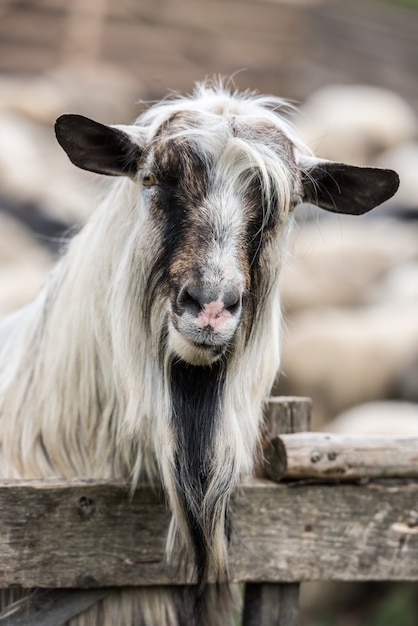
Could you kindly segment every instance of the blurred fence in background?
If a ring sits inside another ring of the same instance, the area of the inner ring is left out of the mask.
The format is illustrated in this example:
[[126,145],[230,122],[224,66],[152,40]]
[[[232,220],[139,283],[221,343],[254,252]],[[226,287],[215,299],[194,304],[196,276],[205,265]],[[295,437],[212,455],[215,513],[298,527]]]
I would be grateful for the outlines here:
[[418,13],[412,8],[373,0],[229,0],[124,0],[114,4],[106,0],[76,1],[69,3],[64,0],[3,0],[0,6],[0,72],[37,73],[70,63],[78,66],[80,72],[97,63],[110,65],[132,75],[142,86],[141,96],[158,99],[169,88],[189,90],[193,82],[213,73],[232,74],[243,68],[247,71],[237,81],[238,85],[301,100],[321,85],[337,82],[359,82],[376,84],[393,89],[405,97],[418,109],[418,83],[416,79],[418,63],[417,33]]

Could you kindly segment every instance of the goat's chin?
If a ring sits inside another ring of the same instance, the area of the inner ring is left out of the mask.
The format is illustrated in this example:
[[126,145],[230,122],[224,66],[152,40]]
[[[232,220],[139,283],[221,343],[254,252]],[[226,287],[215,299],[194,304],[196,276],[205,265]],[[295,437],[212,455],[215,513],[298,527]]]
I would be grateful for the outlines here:
[[227,349],[227,345],[218,345],[198,344],[186,337],[172,326],[169,331],[169,347],[171,352],[183,361],[195,366],[208,366],[218,361]]

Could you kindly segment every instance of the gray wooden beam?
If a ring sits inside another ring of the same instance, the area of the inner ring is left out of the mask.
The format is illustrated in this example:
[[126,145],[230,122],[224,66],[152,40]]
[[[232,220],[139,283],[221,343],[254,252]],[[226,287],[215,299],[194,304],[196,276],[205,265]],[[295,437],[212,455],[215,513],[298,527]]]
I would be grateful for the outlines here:
[[348,435],[304,432],[277,436],[271,439],[265,454],[264,470],[268,477],[276,481],[284,479],[301,480],[310,479],[329,480],[334,479],[351,481],[360,479],[381,478],[418,478],[418,437],[399,437]]
[[[248,582],[245,586],[243,620],[243,626],[299,626],[299,582],[288,584],[278,582],[272,583],[263,582],[259,583]],[[287,464],[287,455],[283,447],[274,447],[274,456],[272,456],[272,441],[280,442],[279,434],[300,432],[310,430],[311,413],[311,400],[307,398],[271,398],[266,408],[264,419],[264,461],[262,468],[261,475],[265,474],[270,461],[272,467],[278,468]]]
[[[234,530],[230,553],[230,573],[233,580],[244,582],[295,582],[301,580],[418,580],[418,481],[330,485],[294,483],[278,484],[263,479],[242,486],[233,498],[232,507]],[[16,584],[25,587],[81,587],[170,584],[189,584],[193,578],[174,563],[166,563],[165,539],[169,523],[169,515],[163,496],[148,487],[140,488],[131,500],[126,485],[76,482],[62,483],[35,481],[0,483],[0,588]]]

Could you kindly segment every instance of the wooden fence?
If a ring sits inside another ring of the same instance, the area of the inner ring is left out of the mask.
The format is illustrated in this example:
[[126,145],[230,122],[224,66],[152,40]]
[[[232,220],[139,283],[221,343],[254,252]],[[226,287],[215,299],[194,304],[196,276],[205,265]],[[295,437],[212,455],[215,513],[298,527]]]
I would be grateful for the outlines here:
[[[271,400],[266,420],[264,467],[258,470],[259,478],[240,487],[233,499],[234,531],[230,549],[230,576],[232,581],[246,584],[243,626],[295,626],[298,622],[298,588],[301,581],[418,580],[418,438],[361,438],[309,433],[310,402],[305,399],[277,398]],[[192,571],[167,563],[164,554],[165,539],[170,518],[163,495],[148,486],[140,487],[131,498],[128,486],[120,482],[39,480],[9,481],[0,482],[0,587],[42,588],[32,605],[9,617],[0,615],[0,623],[9,626],[58,626],[105,595],[116,586],[182,585],[194,583]]]
[[418,111],[418,54],[417,37],[418,11],[401,4],[371,0],[269,0],[200,0],[198,6],[191,0],[152,0],[112,2],[105,0],[72,0],[3,0],[0,4],[0,72],[24,74],[54,70],[62,63],[82,62],[77,67],[78,74],[94,61],[102,64],[95,70],[103,77],[106,63],[132,75],[145,90],[136,96],[156,100],[167,93],[167,87],[189,92],[194,81],[218,73],[230,75],[246,67],[245,73],[236,77],[239,86],[303,101],[315,89],[329,83],[369,83],[393,89],[406,98]]

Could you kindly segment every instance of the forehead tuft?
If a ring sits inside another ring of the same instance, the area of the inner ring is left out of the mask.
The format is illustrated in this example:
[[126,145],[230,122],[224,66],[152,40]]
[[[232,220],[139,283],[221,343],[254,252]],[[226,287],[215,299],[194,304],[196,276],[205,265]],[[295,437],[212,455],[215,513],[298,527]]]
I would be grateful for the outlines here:
[[224,85],[222,81],[198,83],[192,95],[188,96],[175,95],[153,105],[138,118],[136,124],[147,130],[148,142],[164,133],[173,135],[183,132],[199,131],[203,133],[218,132],[223,133],[226,129],[230,130],[234,128],[240,133],[246,132],[247,137],[251,129],[260,136],[272,132],[279,132],[302,151],[307,150],[295,133],[291,124],[287,118],[289,111],[294,109],[287,102],[279,98],[271,96],[261,96],[251,92],[230,92]]
[[271,119],[233,114],[221,114],[198,110],[174,111],[155,128],[154,132],[148,143],[149,151],[160,164],[177,158],[183,159],[194,154],[200,158],[202,164],[212,164],[227,158],[229,167],[238,160],[245,169],[259,165],[261,161],[272,164],[276,159],[286,163],[290,167],[294,167],[294,144],[280,124]]

